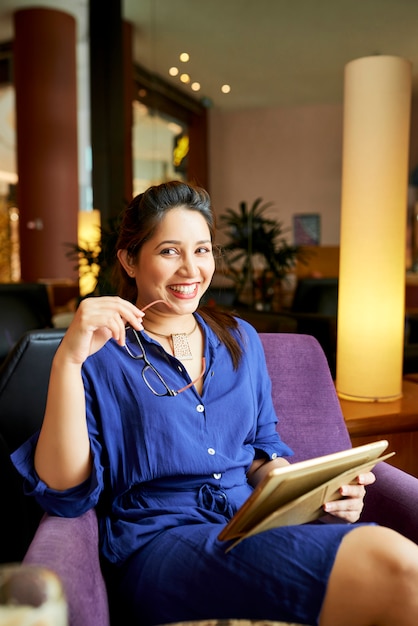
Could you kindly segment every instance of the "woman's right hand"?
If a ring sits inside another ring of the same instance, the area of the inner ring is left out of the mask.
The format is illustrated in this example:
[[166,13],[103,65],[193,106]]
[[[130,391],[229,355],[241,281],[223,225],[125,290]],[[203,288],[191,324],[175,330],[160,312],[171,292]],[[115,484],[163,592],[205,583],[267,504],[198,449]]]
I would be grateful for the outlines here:
[[101,349],[110,338],[114,338],[121,346],[125,344],[125,328],[127,324],[138,330],[143,330],[142,321],[144,313],[133,304],[117,296],[100,296],[83,299],[78,307],[73,320],[67,330],[57,354],[58,355],[75,364],[81,364],[91,355]]

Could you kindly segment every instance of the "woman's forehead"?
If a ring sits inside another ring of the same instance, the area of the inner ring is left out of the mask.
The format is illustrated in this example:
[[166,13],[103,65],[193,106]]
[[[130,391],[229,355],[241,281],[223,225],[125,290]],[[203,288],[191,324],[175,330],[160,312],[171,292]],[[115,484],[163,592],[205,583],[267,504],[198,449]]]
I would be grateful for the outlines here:
[[175,207],[166,213],[156,228],[154,235],[156,235],[164,231],[184,232],[184,234],[196,232],[197,230],[207,232],[209,232],[209,226],[204,216],[199,211],[182,206],[180,207]]

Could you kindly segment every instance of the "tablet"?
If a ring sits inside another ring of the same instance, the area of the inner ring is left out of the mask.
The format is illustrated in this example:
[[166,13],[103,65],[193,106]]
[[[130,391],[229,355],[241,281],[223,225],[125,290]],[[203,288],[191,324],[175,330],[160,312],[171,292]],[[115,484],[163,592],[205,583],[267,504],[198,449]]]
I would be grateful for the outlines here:
[[224,541],[243,538],[271,528],[280,526],[306,523],[324,516],[323,503],[341,498],[339,490],[342,485],[351,483],[360,473],[371,471],[376,464],[393,456],[394,452],[381,456],[388,446],[387,440],[381,440],[335,453],[272,469],[257,486],[247,500],[240,508],[218,536],[219,540]]

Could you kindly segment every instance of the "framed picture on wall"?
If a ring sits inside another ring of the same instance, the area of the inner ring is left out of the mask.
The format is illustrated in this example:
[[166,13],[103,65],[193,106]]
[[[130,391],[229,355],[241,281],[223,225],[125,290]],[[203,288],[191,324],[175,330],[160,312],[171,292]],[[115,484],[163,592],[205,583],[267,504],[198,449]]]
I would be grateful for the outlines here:
[[310,245],[311,246],[320,245],[320,215],[313,213],[311,214],[295,214],[293,217],[293,227],[294,241],[295,245],[306,246]]

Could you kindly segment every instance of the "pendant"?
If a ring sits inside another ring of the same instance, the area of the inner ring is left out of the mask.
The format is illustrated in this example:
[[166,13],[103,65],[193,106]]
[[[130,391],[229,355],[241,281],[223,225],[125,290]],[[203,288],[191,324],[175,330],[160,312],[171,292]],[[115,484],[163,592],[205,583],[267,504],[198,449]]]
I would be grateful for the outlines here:
[[188,335],[185,333],[180,333],[176,334],[171,334],[174,356],[181,360],[189,360],[193,358],[193,357],[188,341]]

